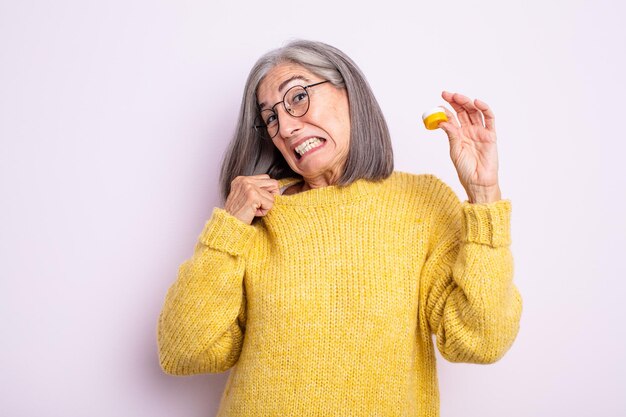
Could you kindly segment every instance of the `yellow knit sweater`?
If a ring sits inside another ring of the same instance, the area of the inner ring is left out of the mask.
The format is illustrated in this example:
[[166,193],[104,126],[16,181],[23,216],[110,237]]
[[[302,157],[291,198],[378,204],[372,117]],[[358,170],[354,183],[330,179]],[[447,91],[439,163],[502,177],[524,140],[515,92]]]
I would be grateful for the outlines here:
[[[347,187],[331,186],[291,195],[278,195],[269,214],[250,226],[217,207],[203,229],[192,257],[180,266],[178,278],[168,292],[158,325],[158,341],[161,367],[169,374],[184,375],[231,370],[221,401],[218,416],[439,416],[439,398],[433,338],[443,357],[454,362],[492,363],[502,357],[517,336],[522,300],[513,282],[513,262],[510,250],[510,201],[504,200],[488,204],[461,203],[452,189],[433,175],[415,175],[396,172],[382,182],[360,180]],[[281,180],[283,186],[294,182]]]

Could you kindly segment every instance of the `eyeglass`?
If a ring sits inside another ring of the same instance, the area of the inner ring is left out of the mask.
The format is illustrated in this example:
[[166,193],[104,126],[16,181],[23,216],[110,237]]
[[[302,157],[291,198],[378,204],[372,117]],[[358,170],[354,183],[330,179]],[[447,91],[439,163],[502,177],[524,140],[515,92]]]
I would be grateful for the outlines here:
[[296,85],[285,92],[282,101],[276,103],[269,109],[262,110],[257,118],[255,122],[254,128],[259,135],[263,137],[268,136],[273,139],[277,134],[279,130],[279,124],[278,115],[275,110],[276,106],[282,103],[286,111],[293,117],[301,117],[306,114],[310,106],[310,101],[308,89],[321,84],[329,82],[329,80],[319,82],[305,86]]

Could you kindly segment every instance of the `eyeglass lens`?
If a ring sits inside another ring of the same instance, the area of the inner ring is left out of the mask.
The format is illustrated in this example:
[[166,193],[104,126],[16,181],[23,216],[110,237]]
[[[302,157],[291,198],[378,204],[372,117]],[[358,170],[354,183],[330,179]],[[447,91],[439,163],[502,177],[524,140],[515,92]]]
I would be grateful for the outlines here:
[[[286,92],[282,103],[286,111],[293,117],[301,117],[308,111],[309,105],[309,96],[305,88],[301,86],[294,86]],[[279,126],[278,116],[273,109],[266,109],[261,112],[261,119],[267,130],[267,134],[272,138],[277,134]]]

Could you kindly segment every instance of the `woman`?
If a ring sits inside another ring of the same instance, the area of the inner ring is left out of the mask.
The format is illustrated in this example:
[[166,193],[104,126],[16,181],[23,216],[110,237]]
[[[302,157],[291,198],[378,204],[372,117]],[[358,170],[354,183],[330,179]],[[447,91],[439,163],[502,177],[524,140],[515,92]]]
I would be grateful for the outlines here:
[[485,103],[447,92],[442,95],[459,116],[447,110],[449,121],[439,125],[449,137],[452,159],[469,199],[462,204],[452,190],[435,176],[394,172],[389,134],[380,109],[362,73],[343,52],[322,43],[298,41],[264,55],[253,68],[246,84],[238,128],[222,167],[223,208],[215,208],[199,238],[193,257],[181,265],[176,283],[169,289],[159,323],[158,336],[161,366],[168,373],[178,375],[225,371],[233,366],[221,402],[218,416],[297,416],[301,415],[384,416],[434,416],[440,413],[433,336],[443,357],[452,362],[493,363],[505,354],[518,332],[522,300],[512,281],[512,259],[510,251],[510,201],[501,199],[498,183],[494,115]]

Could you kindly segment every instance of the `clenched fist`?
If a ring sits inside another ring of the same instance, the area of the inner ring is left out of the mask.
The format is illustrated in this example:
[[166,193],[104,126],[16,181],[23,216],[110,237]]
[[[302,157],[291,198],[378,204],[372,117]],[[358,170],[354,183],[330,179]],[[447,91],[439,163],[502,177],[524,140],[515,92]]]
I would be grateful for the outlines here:
[[231,183],[231,189],[226,201],[224,209],[230,214],[247,224],[251,224],[255,216],[265,216],[272,207],[274,202],[274,196],[279,194],[279,190],[278,181],[271,178],[266,174],[250,176],[237,176]]

